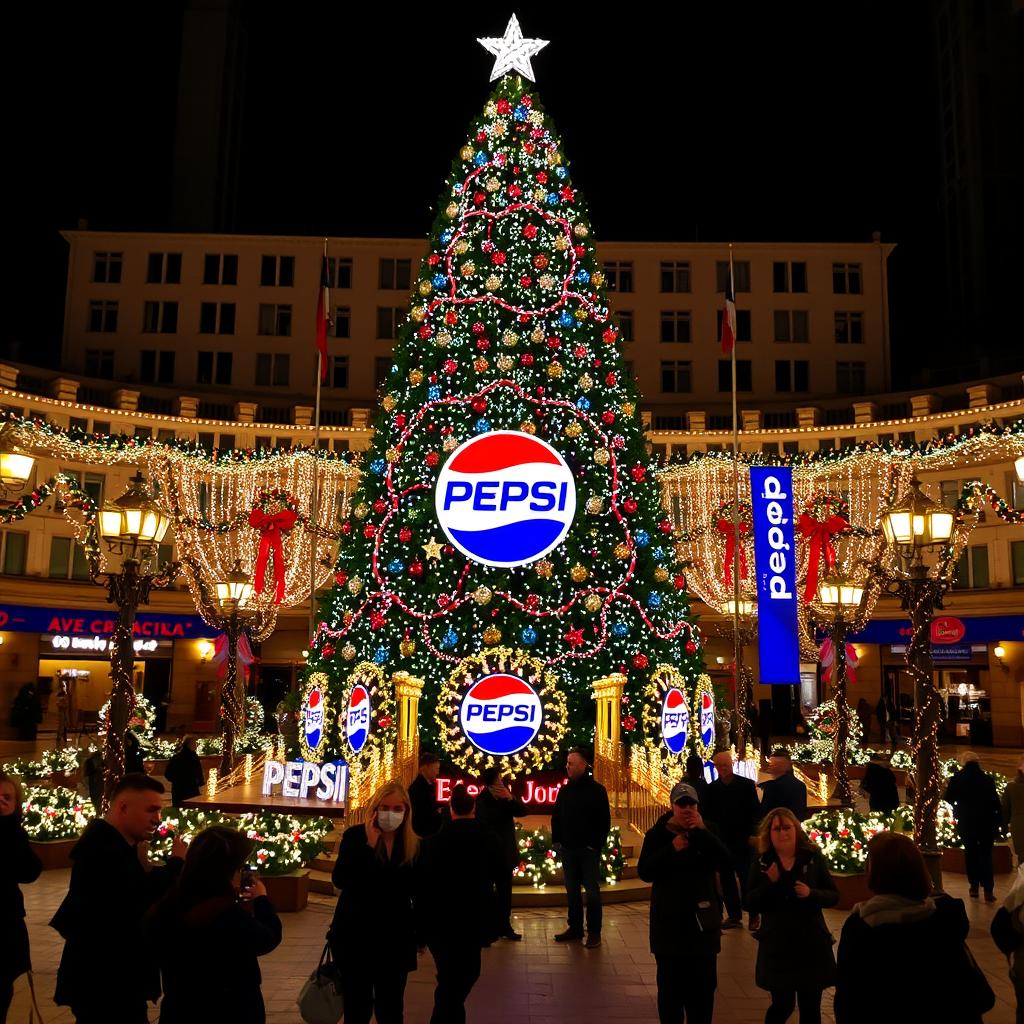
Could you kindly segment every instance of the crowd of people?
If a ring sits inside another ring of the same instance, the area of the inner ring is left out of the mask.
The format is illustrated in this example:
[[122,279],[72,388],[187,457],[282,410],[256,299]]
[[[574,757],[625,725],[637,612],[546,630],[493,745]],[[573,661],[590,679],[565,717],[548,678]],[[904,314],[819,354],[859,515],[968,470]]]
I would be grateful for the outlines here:
[[[735,772],[729,752],[715,755],[715,781],[707,782],[699,760],[671,790],[670,805],[644,836],[636,870],[651,885],[650,948],[656,962],[658,1014],[662,1024],[711,1024],[723,930],[741,927],[744,908],[758,943],[754,980],[769,995],[764,1024],[784,1024],[798,1008],[801,1024],[820,1021],[823,991],[834,986],[835,1024],[902,1017],[904,977],[914,978],[914,1007],[935,1024],[978,1024],[995,997],[965,944],[969,924],[963,901],[934,892],[923,857],[911,839],[891,831],[874,836],[868,847],[867,882],[873,896],[852,909],[837,943],[822,912],[840,899],[822,852],[803,831],[808,796],[783,750],[770,758],[770,779],[759,785]],[[54,998],[80,1022],[147,1022],[149,1004],[159,999],[162,1024],[265,1020],[259,959],[280,945],[283,928],[260,880],[249,867],[252,841],[222,825],[201,831],[188,846],[176,839],[165,867],[151,864],[147,844],[160,820],[165,787],[138,771],[119,781],[104,815],[91,821],[73,850],[69,890],[50,923],[64,940]],[[443,805],[436,799],[437,755],[423,753],[418,776],[408,789],[395,780],[381,786],[366,809],[365,821],[344,829],[332,876],[340,893],[327,937],[348,1024],[401,1024],[407,977],[428,950],[437,971],[431,1024],[463,1024],[466,1000],[481,974],[481,950],[500,941],[521,941],[511,921],[511,878],[519,859],[514,820],[528,813],[497,767],[486,770],[475,795],[459,783]],[[601,946],[600,866],[611,825],[608,794],[591,773],[587,754],[571,750],[552,814],[552,837],[563,865],[568,907],[567,927],[553,941]],[[20,885],[38,878],[41,866],[20,823],[21,796],[17,780],[0,773],[0,1024],[6,1019],[15,979],[31,968]],[[984,836],[1001,814],[1024,814],[1024,764],[1001,806],[975,757],[969,755],[948,788],[970,836]],[[1024,976],[1024,875],[1007,898],[1007,916],[1016,933],[1012,977]],[[971,895],[992,894],[991,863],[980,842],[967,848]],[[175,798],[196,782],[188,750],[175,773]],[[873,801],[892,798],[882,765],[868,790]],[[930,984],[941,976],[958,979],[955,985]]]

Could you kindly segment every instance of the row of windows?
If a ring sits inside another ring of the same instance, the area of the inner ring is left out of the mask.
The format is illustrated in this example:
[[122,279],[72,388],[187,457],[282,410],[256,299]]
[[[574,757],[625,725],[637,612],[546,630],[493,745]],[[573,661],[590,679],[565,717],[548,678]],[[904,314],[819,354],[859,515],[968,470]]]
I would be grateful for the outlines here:
[[[772,316],[773,338],[776,342],[806,343],[810,341],[809,313],[805,310],[774,310]],[[692,312],[679,310],[667,311],[660,312],[660,342],[665,343],[689,343],[692,339]],[[864,340],[863,313],[850,311],[835,311],[833,320],[834,340],[840,344],[862,344]],[[738,341],[752,341],[752,311],[739,309],[736,314],[736,332]],[[622,336],[625,341],[634,341],[634,320],[632,311],[620,311],[617,315]],[[716,321],[716,338],[721,335],[722,311],[718,310]]]
[[[775,391],[785,393],[810,392],[810,365],[808,360],[776,360],[774,364],[775,376]],[[692,362],[680,360],[667,360],[660,363],[662,393],[691,393],[693,389]],[[836,363],[835,389],[837,393],[854,395],[866,393],[867,364],[863,362],[840,361]],[[752,360],[736,359],[736,384],[738,392],[753,392]],[[718,392],[731,392],[732,360],[718,360]]]
[[[807,268],[805,261],[772,261],[772,292],[777,293],[806,293],[808,289]],[[687,293],[692,291],[692,266],[690,261],[661,261],[659,271],[660,292],[665,293]],[[862,294],[861,263],[832,262],[832,294]],[[628,294],[634,290],[634,270],[632,261],[613,261],[603,264],[608,290]],[[749,261],[732,261],[734,293],[751,292],[751,265]],[[730,261],[716,261],[716,291],[724,293],[729,279]]]

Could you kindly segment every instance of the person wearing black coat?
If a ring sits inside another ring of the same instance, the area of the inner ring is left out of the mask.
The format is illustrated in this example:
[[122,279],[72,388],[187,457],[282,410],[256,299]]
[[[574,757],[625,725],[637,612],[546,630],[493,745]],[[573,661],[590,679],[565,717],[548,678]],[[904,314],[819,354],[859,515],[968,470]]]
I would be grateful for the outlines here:
[[672,810],[661,817],[645,835],[637,867],[640,878],[652,884],[650,911],[650,949],[657,962],[657,1001],[660,1024],[711,1024],[717,981],[717,957],[720,947],[722,905],[717,891],[716,876],[733,869],[728,853],[720,841],[705,827],[698,808],[696,791],[685,782],[679,782],[671,790]]
[[147,863],[147,841],[159,823],[164,785],[146,775],[128,774],[115,786],[106,816],[91,821],[70,853],[72,864],[69,891],[49,924],[66,940],[57,973],[55,1003],[69,1006],[79,1024],[107,1024],[115,1020],[123,1024],[146,1024],[148,1001],[156,1001],[161,993],[157,960],[143,943],[143,919],[147,911],[172,886],[183,864],[184,843],[176,838],[167,867],[150,867]]
[[437,755],[425,750],[419,757],[419,772],[408,788],[408,794],[412,809],[412,829],[419,838],[424,839],[437,833],[444,821],[436,797],[436,782],[440,769],[440,761]]
[[195,740],[186,734],[182,739],[177,750],[168,763],[164,776],[172,785],[172,805],[180,808],[185,801],[200,795],[204,779],[202,764],[195,750]]
[[589,772],[589,760],[580,749],[573,749],[568,755],[566,765],[568,782],[560,788],[552,813],[551,826],[552,841],[561,856],[568,906],[568,928],[554,937],[556,942],[574,941],[583,938],[584,917],[581,887],[586,893],[587,948],[597,948],[601,943],[602,912],[600,885],[600,862],[611,826],[610,807],[606,788],[596,781]]
[[29,938],[25,922],[24,900],[19,885],[35,882],[41,872],[41,861],[29,846],[29,838],[21,822],[23,801],[18,780],[0,771],[0,951],[0,1022],[6,1021],[7,1013],[13,997],[14,982],[22,974],[31,970]]
[[252,851],[252,842],[235,829],[215,825],[199,833],[190,844],[178,885],[148,914],[144,927],[160,963],[164,994],[160,1007],[160,1024],[221,1024],[232,1019],[250,1024],[265,1024],[266,1016],[261,989],[261,974],[257,958],[274,950],[281,942],[282,926],[259,877],[243,877],[243,868]]
[[416,914],[419,938],[426,942],[435,961],[437,978],[431,1024],[466,1024],[465,1001],[480,975],[482,948],[491,942],[495,917],[495,888],[498,878],[504,871],[504,856],[492,831],[475,819],[475,800],[461,783],[453,789],[449,803],[450,819],[437,834],[423,843],[416,867]]
[[878,756],[874,756],[865,768],[865,772],[860,788],[869,798],[869,810],[886,814],[895,810],[900,804],[898,789],[893,770]]
[[993,778],[982,769],[978,756],[973,750],[963,754],[962,768],[949,779],[944,799],[953,805],[959,835],[964,846],[970,897],[979,896],[979,886],[984,889],[986,902],[995,902],[993,860],[993,847],[1001,821],[1002,809]]
[[821,909],[837,905],[840,897],[820,849],[807,837],[795,815],[786,808],[778,808],[763,818],[758,838],[760,856],[752,866],[746,893],[751,914],[760,915],[755,983],[771,993],[772,1000],[765,1017],[765,1024],[785,1024],[798,1004],[800,1024],[819,1024],[822,990],[835,984],[836,970],[832,947],[834,941]]
[[492,933],[496,936],[517,942],[523,937],[515,931],[511,922],[512,874],[520,861],[515,825],[515,818],[527,815],[529,811],[522,801],[515,798],[502,777],[500,767],[492,766],[483,773],[481,779],[484,786],[476,798],[476,819],[494,835],[499,862],[496,878],[497,893],[495,926]]
[[125,733],[124,744],[124,761],[126,774],[145,773],[144,757],[140,742],[137,735],[130,729]]
[[420,843],[413,829],[411,803],[402,784],[392,781],[382,785],[368,803],[366,824],[353,825],[343,832],[331,878],[335,887],[341,891],[328,935],[332,956],[340,974],[346,1024],[368,1024],[374,1015],[378,1024],[402,1024],[404,1013],[404,994],[409,972],[417,968],[417,939],[413,905],[414,866]]
[[771,811],[781,807],[788,809],[801,821],[807,819],[807,788],[793,773],[791,760],[788,752],[778,747],[769,760],[769,772],[774,777],[758,785],[762,792],[761,811],[762,819]]

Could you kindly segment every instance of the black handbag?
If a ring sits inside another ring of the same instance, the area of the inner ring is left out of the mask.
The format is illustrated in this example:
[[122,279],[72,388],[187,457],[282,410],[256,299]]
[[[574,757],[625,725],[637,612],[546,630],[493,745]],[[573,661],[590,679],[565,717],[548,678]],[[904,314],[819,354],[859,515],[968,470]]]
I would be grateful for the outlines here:
[[297,1000],[301,1018],[307,1024],[338,1024],[343,1015],[344,1005],[339,971],[332,959],[329,943],[326,943],[317,967],[303,985]]

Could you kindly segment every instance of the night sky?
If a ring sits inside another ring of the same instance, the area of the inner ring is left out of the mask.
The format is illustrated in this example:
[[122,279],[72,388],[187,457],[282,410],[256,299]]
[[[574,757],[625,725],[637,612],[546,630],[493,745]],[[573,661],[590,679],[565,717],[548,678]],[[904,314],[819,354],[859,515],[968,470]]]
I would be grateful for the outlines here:
[[[560,130],[576,184],[586,194],[598,240],[868,241],[874,230],[900,245],[891,262],[895,349],[938,319],[919,298],[936,284],[936,111],[928,36],[920,3],[714,3],[616,5],[622,18],[602,17],[598,5],[516,4],[524,34],[552,40],[534,60],[538,94]],[[454,154],[487,96],[491,60],[474,37],[502,34],[512,7],[474,5],[308,4],[251,4],[238,232],[422,237]],[[159,229],[167,227],[182,16],[176,4],[147,5],[147,11],[116,5],[69,8],[50,23],[37,14],[22,15],[9,37],[24,42],[9,97],[10,240],[16,253],[0,350],[10,356],[59,347],[65,277],[65,247],[56,232],[86,217],[92,229]]]

